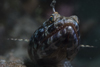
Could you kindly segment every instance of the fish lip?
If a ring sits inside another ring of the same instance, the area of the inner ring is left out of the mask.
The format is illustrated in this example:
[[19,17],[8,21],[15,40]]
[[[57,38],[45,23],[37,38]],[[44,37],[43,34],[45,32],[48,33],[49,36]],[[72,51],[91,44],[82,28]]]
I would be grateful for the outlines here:
[[70,26],[71,26],[73,30],[74,30],[76,35],[78,39],[79,40],[78,36],[77,31],[74,24],[72,23],[65,23],[65,24],[61,26],[56,29],[51,33],[46,36],[41,42],[42,43],[50,37],[56,33],[60,32],[59,31],[64,29],[65,27]]

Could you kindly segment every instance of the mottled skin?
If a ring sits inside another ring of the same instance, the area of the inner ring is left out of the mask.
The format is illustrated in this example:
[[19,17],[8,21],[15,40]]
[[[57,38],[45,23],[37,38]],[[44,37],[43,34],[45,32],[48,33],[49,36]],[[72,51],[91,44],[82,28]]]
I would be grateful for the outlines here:
[[77,53],[79,49],[80,46],[79,45],[80,38],[79,31],[78,20],[77,16],[64,17],[60,15],[56,12],[52,14],[48,20],[43,23],[43,25],[36,30],[31,38],[29,46],[28,51],[30,57],[33,61],[35,63],[40,65],[47,66],[47,67],[51,65],[56,66],[64,60],[67,59],[69,61],[73,59]]

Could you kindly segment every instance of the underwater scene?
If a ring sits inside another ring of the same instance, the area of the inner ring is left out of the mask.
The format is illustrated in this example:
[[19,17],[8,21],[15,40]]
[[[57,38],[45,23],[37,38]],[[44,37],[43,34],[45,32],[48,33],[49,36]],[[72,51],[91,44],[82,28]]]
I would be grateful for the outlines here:
[[98,0],[0,0],[0,67],[100,67],[100,19],[100,1]]

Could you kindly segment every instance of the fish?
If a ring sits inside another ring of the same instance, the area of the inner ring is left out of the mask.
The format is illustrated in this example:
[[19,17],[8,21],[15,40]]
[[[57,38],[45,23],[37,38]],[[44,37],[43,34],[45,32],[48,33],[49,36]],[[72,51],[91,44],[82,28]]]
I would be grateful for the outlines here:
[[50,65],[55,63],[55,64],[59,63],[64,60],[67,59],[68,61],[72,61],[74,57],[75,57],[79,50],[80,46],[80,37],[79,22],[78,17],[75,15],[69,17],[61,16],[58,12],[54,12],[50,17],[49,19],[48,19],[35,31],[30,39],[30,41],[28,47],[28,52],[29,56],[34,63],[41,65]]

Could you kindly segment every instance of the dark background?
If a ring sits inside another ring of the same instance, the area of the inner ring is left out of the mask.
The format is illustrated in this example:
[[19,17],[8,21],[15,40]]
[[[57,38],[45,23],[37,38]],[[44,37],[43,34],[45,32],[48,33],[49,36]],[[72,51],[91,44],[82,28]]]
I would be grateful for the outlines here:
[[[24,41],[15,41],[11,40],[11,38],[24,39],[30,39],[30,38],[36,29],[53,13],[52,9],[50,6],[50,4],[52,0],[0,0],[0,55],[5,56],[3,55],[7,55],[9,52],[13,52],[15,56],[26,58],[28,58],[27,50],[28,42]],[[100,44],[100,17],[100,1],[98,0],[56,0],[57,2],[55,7],[57,12],[59,12],[61,15],[66,16],[77,15],[79,18],[80,24],[81,40],[81,44],[87,45],[94,46],[94,48],[85,48],[87,47],[81,48],[79,52],[75,58],[72,62],[72,65],[75,67],[100,67]],[[6,39],[10,38],[9,39],[9,40]]]

